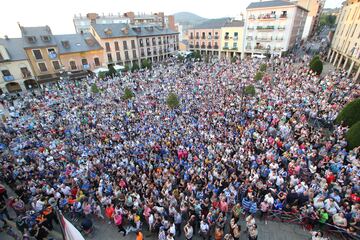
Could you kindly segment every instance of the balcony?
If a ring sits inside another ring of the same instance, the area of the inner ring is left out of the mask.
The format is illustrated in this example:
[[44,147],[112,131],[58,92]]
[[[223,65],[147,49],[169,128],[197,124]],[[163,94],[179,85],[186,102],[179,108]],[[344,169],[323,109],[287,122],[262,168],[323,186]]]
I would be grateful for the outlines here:
[[29,78],[32,76],[30,72],[23,72],[22,75],[24,79]]
[[250,15],[248,19],[251,20],[255,20],[255,18],[256,20],[255,15]]
[[147,52],[147,56],[151,56],[151,52]]
[[196,36],[195,39],[200,39],[200,37],[198,36]]
[[287,18],[287,14],[283,14],[279,16],[279,19],[286,19]]
[[[194,39],[194,37],[192,36],[190,36],[189,39]],[[160,43],[161,45],[161,42]]]
[[195,48],[200,48],[200,45],[195,45]]
[[201,39],[204,40],[207,38],[204,36],[202,36]]
[[246,46],[245,49],[248,50],[252,50],[251,46]]
[[212,48],[217,49],[219,48],[218,45],[213,45],[215,46]]
[[228,46],[224,46],[223,49],[224,50],[229,50],[229,47]]
[[207,49],[212,49],[212,47],[213,46],[209,45],[208,44]]
[[275,39],[277,41],[283,41],[283,37],[279,38],[281,37],[278,38],[277,36]]
[[145,57],[145,53],[141,53],[141,57]]
[[208,36],[207,39],[210,40],[212,39],[212,36]]
[[253,40],[253,37],[252,36],[248,36],[247,35],[246,40]]
[[258,20],[271,21],[276,20],[276,15],[274,14],[268,13],[270,14],[262,14],[258,16]]
[[201,45],[201,49],[205,49],[207,47],[205,45]]
[[256,30],[257,29],[259,31],[272,31],[276,28],[273,26],[264,26],[266,27],[261,26],[257,26]]
[[14,76],[10,75],[6,76],[3,76],[4,81],[11,81],[15,80]]
[[234,37],[233,40],[236,41],[238,40],[238,37]]
[[264,42],[268,42],[272,41],[272,37],[256,37],[255,40]]
[[48,55],[50,59],[56,59],[57,57],[57,56],[56,52],[50,52]]
[[280,25],[277,29],[281,31],[285,30],[285,25],[284,27],[280,27]]
[[189,45],[189,48],[194,48],[194,45],[190,44],[192,45]]
[[247,30],[254,30],[254,27],[248,27]]
[[89,70],[90,69],[90,65],[88,64],[84,64],[83,67],[84,70]]
[[217,36],[215,36],[214,39],[217,40],[220,38]]
[[229,36],[225,36],[224,39],[227,40],[229,39]]
[[239,49],[236,47],[234,47],[230,50],[237,51]]
[[272,50],[276,51],[280,51],[284,49],[281,47],[276,47]]

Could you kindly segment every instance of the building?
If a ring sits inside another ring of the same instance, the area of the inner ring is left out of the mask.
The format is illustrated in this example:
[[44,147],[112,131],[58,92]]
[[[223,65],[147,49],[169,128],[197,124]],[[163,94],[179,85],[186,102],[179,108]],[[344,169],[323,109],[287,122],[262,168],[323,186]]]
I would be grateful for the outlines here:
[[116,14],[100,15],[96,13],[87,13],[86,16],[79,15],[75,15],[73,19],[74,26],[77,33],[83,33],[90,32],[92,24],[129,24],[139,26],[137,25],[148,26],[156,26],[164,28],[169,28],[176,31],[175,24],[175,20],[173,15],[165,16],[166,15],[162,12],[151,14],[141,14],[135,15],[134,12],[127,12],[123,14]]
[[189,42],[189,51],[198,51],[202,54],[210,55],[215,56],[220,56],[221,48],[220,50],[221,44],[221,35],[222,29],[225,25],[230,19],[225,18],[223,19],[214,19],[206,21],[198,25],[191,29],[189,29],[187,34]]
[[22,38],[12,38],[12,39],[5,37],[5,39],[0,39],[0,95],[6,92],[10,92],[10,93],[22,91],[31,88],[37,87],[32,68],[25,52],[23,48],[24,42]]
[[89,33],[85,33],[81,34],[76,34],[56,35],[55,38],[58,48],[59,58],[63,68],[66,72],[70,72],[70,79],[80,79],[87,76],[89,71],[101,67],[101,65],[104,61],[104,53],[103,49],[93,36]]
[[224,27],[221,28],[221,58],[225,58],[230,59],[234,57],[237,57],[238,59],[242,58],[243,48],[243,43],[244,25],[244,21],[237,20],[233,20],[233,21],[226,23],[225,23]]
[[281,55],[296,46],[300,45],[308,11],[295,3],[281,0],[276,0],[274,1],[254,2],[249,5],[246,10],[246,18],[244,48],[245,55],[262,54]]
[[323,9],[324,8],[325,0],[294,0],[295,3],[309,11],[306,20],[302,38],[306,39],[309,37],[313,36],[316,30],[316,26],[318,26]]
[[353,75],[355,79],[359,80],[360,72],[360,0],[347,0],[344,4],[340,11],[339,15],[337,19],[337,25],[331,46],[331,47],[328,53],[327,59],[337,67],[347,70],[348,76]]
[[104,66],[111,64],[128,65],[140,64],[142,59],[147,59],[151,61],[159,61],[169,57],[175,53],[179,48],[179,42],[178,33],[170,29],[164,29],[160,27],[148,26],[147,27],[141,26],[134,26],[126,24],[92,24],[91,33],[104,49]]
[[21,31],[23,42],[23,47],[25,51],[27,58],[30,63],[32,71],[36,77],[36,80],[40,83],[58,80],[60,75],[61,68],[61,64],[60,60],[58,56],[58,49],[56,40],[54,35],[53,35],[49,26],[33,27],[24,27],[19,25]]

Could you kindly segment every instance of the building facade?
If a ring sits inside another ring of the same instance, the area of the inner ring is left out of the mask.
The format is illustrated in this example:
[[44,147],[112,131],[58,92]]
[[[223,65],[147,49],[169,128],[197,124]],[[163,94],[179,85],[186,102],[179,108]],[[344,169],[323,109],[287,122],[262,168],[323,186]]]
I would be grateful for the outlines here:
[[221,58],[225,58],[230,59],[234,57],[237,57],[238,59],[242,58],[243,48],[244,21],[234,20],[232,22],[226,23],[224,27],[222,27],[221,32]]
[[360,74],[360,0],[347,0],[344,4],[340,11],[339,15],[337,19],[337,25],[331,46],[327,58],[334,66],[347,70],[348,76],[352,75],[355,79],[359,80]]
[[135,64],[141,64],[142,59],[147,59],[151,61],[160,61],[176,53],[179,48],[179,41],[178,32],[168,29],[164,29],[160,27],[148,26],[147,27],[141,26],[133,26],[126,24],[93,24],[92,27],[91,32],[95,38],[100,44],[104,50],[104,62],[103,66],[114,64],[125,66],[126,65],[131,66]]
[[304,8],[299,6],[292,2],[278,0],[273,1],[253,2],[247,7],[244,40],[244,51],[246,55],[260,54],[283,55],[281,54],[288,51],[292,48],[300,45],[308,11]]
[[32,71],[32,68],[23,48],[23,38],[16,38],[10,39],[6,37],[5,39],[0,39],[0,95],[7,92],[11,92],[10,93],[22,91],[28,89],[37,87],[34,74]]
[[133,12],[127,12],[123,14],[118,13],[116,14],[100,15],[96,13],[87,13],[84,17],[80,14],[74,16],[73,21],[75,27],[76,33],[86,33],[91,31],[91,24],[129,24],[135,26],[155,26],[163,28],[169,28],[175,31],[176,29],[175,24],[175,20],[173,15],[169,15],[167,16],[162,12],[150,14],[137,14],[137,15]]
[[323,9],[324,8],[325,0],[294,0],[295,3],[309,11],[306,20],[302,38],[306,39],[313,36],[316,30],[316,26],[318,26]]
[[80,79],[88,75],[88,71],[92,71],[100,67],[104,61],[104,52],[102,47],[90,33],[85,33],[81,34],[76,34],[56,35],[55,37],[59,51],[59,58],[62,64],[62,70],[70,73],[70,79]]

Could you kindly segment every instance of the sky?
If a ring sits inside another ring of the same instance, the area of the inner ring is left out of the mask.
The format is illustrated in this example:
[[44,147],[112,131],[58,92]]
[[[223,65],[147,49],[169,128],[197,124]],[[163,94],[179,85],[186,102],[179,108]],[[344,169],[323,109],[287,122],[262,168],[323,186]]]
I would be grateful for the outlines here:
[[[54,34],[67,34],[76,32],[72,21],[74,14],[80,14],[84,15],[89,12],[95,12],[101,14],[106,14],[111,13],[115,14],[130,11],[137,13],[165,12],[165,14],[172,14],[177,12],[186,11],[191,12],[206,18],[234,17],[245,11],[245,9],[250,3],[258,0],[186,0],[0,0],[2,10],[0,16],[0,37],[7,35],[10,37],[20,37],[20,31],[17,23],[19,22],[22,26],[38,26],[49,25]],[[343,0],[327,0],[325,6],[331,8],[340,7]]]

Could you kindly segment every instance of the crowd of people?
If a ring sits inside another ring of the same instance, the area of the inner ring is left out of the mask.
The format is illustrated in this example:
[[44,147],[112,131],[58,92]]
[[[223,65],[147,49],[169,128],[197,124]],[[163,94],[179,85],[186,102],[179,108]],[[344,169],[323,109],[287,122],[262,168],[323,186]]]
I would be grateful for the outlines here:
[[[8,209],[13,208],[16,213],[16,224],[24,235],[44,239],[57,220],[55,213],[57,209],[66,214],[75,222],[82,222],[85,230],[91,230],[93,218],[116,225],[122,235],[137,231],[137,240],[142,238],[141,229],[147,229],[161,240],[172,240],[182,236],[189,240],[198,234],[203,239],[240,239],[245,234],[251,239],[258,239],[257,221],[266,221],[273,211],[289,212],[300,216],[307,225],[323,230],[328,224],[343,230],[349,236],[356,236],[360,218],[359,175],[359,147],[348,152],[345,137],[347,127],[332,124],[338,113],[346,103],[359,96],[359,85],[347,77],[345,72],[338,70],[317,76],[309,71],[306,58],[302,59],[291,56],[266,61],[249,59],[232,63],[221,61],[208,63],[187,61],[180,63],[173,59],[153,66],[151,70],[143,70],[101,80],[93,76],[79,83],[62,83],[59,87],[46,87],[40,92],[23,94],[20,100],[2,100],[2,104],[15,113],[1,124],[0,137],[3,145],[0,166],[2,180],[15,191],[16,197],[7,196],[5,186],[0,187],[0,220],[7,226]],[[179,96],[179,108],[171,109],[166,103],[166,98],[171,91]],[[267,75],[257,82],[254,77],[261,63],[267,64]],[[125,87],[132,89],[135,96],[129,100],[122,99]],[[250,85],[256,86],[254,96],[243,90]],[[101,90],[94,94],[89,87],[94,84]],[[313,239],[326,239],[318,231]],[[240,221],[246,221],[246,228],[241,228]]]

